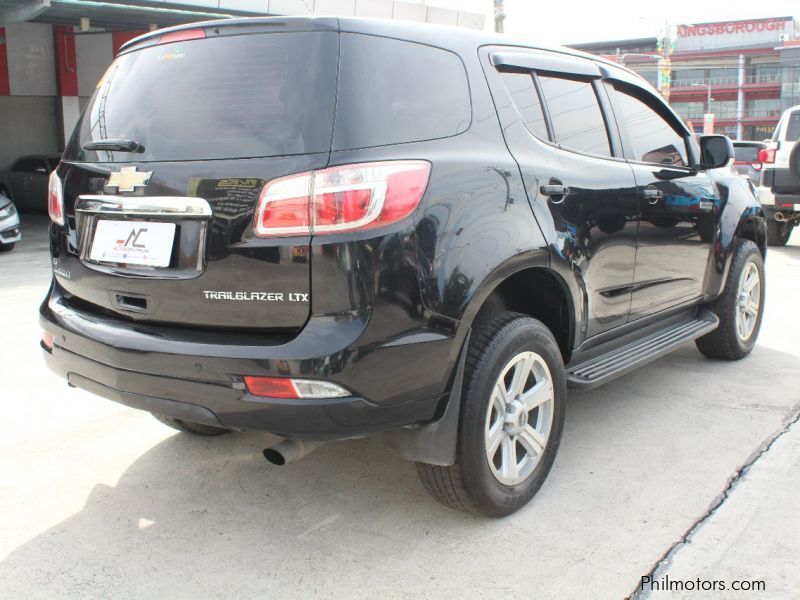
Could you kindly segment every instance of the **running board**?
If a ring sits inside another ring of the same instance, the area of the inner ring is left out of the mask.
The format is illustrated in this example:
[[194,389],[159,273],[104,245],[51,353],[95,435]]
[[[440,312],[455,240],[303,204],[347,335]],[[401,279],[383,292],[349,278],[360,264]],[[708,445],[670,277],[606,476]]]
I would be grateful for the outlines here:
[[672,351],[680,345],[698,338],[716,329],[720,323],[718,317],[707,310],[702,310],[694,318],[674,323],[643,338],[614,349],[608,353],[602,354],[580,364],[567,366],[567,383],[569,388],[578,389],[591,389],[607,382]]

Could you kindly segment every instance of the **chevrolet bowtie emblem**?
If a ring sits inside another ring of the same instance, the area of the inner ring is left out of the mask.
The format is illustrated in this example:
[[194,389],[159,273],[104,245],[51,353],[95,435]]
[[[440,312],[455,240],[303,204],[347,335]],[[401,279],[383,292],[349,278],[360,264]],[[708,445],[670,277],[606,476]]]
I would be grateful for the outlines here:
[[122,167],[119,172],[112,172],[109,177],[106,187],[116,187],[119,192],[132,192],[138,187],[146,187],[153,172],[137,172],[137,168],[135,167]]

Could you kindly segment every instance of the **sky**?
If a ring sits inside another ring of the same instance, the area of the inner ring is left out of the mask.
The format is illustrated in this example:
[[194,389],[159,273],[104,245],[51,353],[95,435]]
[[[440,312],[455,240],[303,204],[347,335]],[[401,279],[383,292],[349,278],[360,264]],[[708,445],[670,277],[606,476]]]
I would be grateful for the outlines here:
[[[641,37],[655,37],[667,22],[672,25],[704,22],[785,16],[800,18],[800,0],[769,0],[758,2],[708,0],[704,2],[696,0],[670,0],[666,2],[654,2],[626,0],[613,1],[585,0],[581,1],[561,0],[504,0],[506,16],[505,32],[518,39],[547,45],[602,41]],[[487,29],[493,27],[493,0],[427,0],[425,4],[487,14]]]

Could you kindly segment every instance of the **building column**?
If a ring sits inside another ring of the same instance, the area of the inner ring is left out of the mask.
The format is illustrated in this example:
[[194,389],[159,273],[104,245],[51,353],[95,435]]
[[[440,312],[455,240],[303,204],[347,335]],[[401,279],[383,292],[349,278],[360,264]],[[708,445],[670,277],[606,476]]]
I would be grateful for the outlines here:
[[743,136],[743,123],[745,104],[744,94],[745,76],[745,58],[743,54],[739,54],[738,84],[737,109],[737,119],[736,140],[742,140]]
[[56,76],[59,114],[60,118],[62,147],[66,145],[79,118],[80,113],[78,93],[77,60],[74,35],[71,27],[56,25],[53,27],[54,35]]
[[0,27],[0,96],[6,96],[10,95],[10,85],[8,64],[7,57],[7,50],[5,36],[5,31],[4,27]]
[[112,34],[112,44],[114,57],[115,59],[122,45],[135,38],[147,32],[146,30],[137,30],[133,31],[114,31]]

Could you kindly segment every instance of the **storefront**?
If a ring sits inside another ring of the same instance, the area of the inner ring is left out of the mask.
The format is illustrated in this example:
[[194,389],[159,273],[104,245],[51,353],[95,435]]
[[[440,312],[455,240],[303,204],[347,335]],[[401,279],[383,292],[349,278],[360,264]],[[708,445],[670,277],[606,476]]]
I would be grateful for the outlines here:
[[[603,55],[636,70],[662,91],[678,114],[697,131],[703,131],[705,113],[714,114],[714,130],[736,139],[761,140],[770,136],[783,110],[800,102],[800,62],[782,59],[782,50],[794,45],[800,32],[797,21],[791,16],[747,20],[678,25],[672,32],[672,39],[663,44],[656,38],[576,45],[581,50]],[[658,73],[665,60],[669,60],[669,83],[659,85]]]

